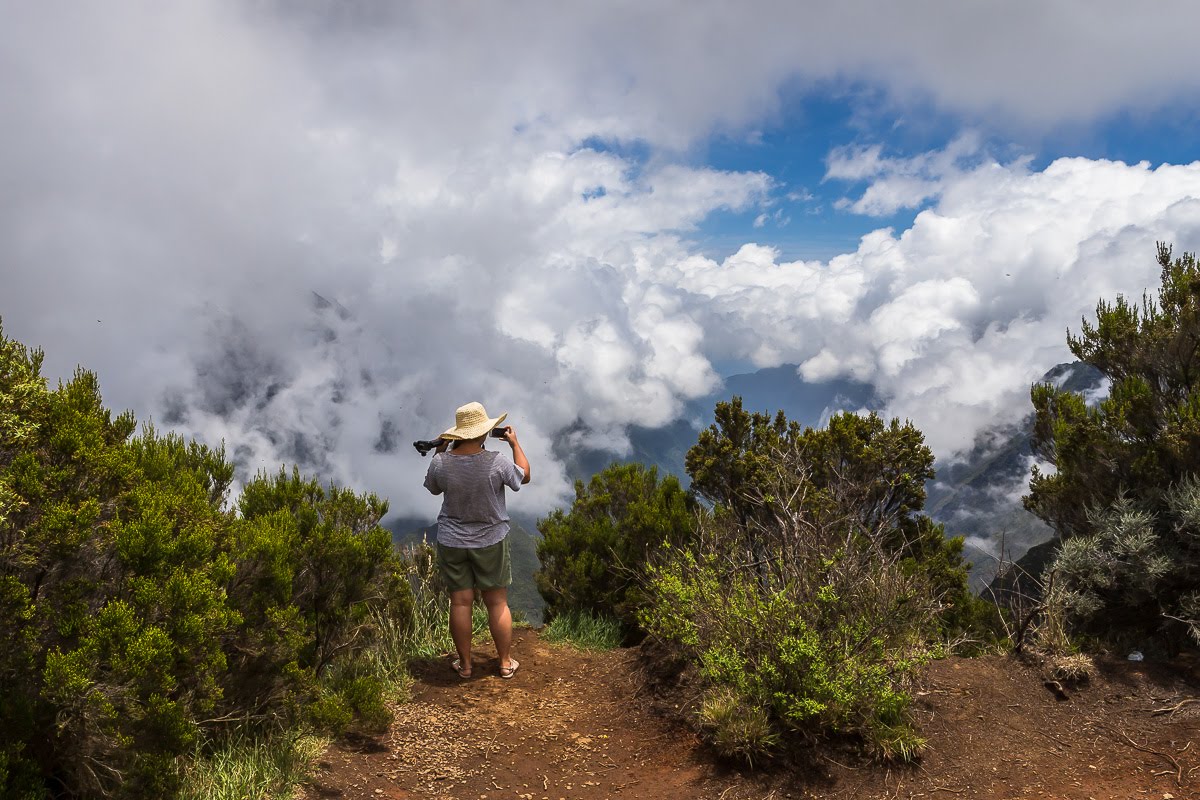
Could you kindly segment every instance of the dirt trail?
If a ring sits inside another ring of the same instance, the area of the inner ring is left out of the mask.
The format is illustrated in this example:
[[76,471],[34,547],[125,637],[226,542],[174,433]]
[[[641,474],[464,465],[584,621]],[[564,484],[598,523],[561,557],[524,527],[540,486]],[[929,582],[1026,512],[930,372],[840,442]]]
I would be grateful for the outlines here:
[[534,631],[518,630],[513,651],[521,666],[512,680],[500,680],[495,652],[490,645],[475,649],[472,679],[461,680],[445,660],[416,665],[412,702],[396,708],[396,718],[388,733],[365,744],[335,746],[326,755],[325,768],[307,798],[442,798],[550,800],[561,798],[696,798],[705,794],[701,784],[705,772],[691,736],[631,701],[635,690],[627,665],[631,663],[629,653],[590,654],[542,642]]
[[[1038,673],[1006,657],[943,660],[930,665],[916,702],[917,721],[930,746],[917,767],[875,766],[851,752],[812,752],[803,762],[745,775],[719,767],[689,732],[652,712],[637,691],[633,651],[587,654],[541,641],[534,631],[518,631],[514,653],[522,665],[514,680],[500,680],[493,649],[476,649],[473,678],[461,681],[444,660],[417,666],[412,701],[396,709],[396,719],[388,733],[371,740],[334,746],[325,756],[320,774],[307,789],[307,798],[453,798],[457,800],[555,800],[570,798],[757,800],[761,798],[922,798],[999,800],[1013,798],[1200,800],[1200,702],[1187,702],[1200,694],[1200,667],[1193,659],[1164,666],[1113,661],[1102,664],[1091,684],[1061,698],[1045,687]],[[1180,703],[1175,713],[1153,713]]]

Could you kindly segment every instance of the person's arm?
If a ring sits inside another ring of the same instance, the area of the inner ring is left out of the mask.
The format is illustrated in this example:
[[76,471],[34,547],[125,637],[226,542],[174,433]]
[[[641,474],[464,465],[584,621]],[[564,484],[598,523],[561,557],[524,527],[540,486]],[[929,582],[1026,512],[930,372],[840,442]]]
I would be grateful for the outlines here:
[[446,445],[442,444],[438,448],[437,452],[430,462],[423,484],[431,494],[438,495],[442,493],[442,489],[438,483],[438,475],[440,464],[438,457],[445,449]]
[[514,427],[510,425],[504,437],[505,441],[510,444],[512,451],[512,458],[515,465],[522,469],[524,476],[521,482],[522,485],[528,484],[531,479],[529,463],[517,438]]

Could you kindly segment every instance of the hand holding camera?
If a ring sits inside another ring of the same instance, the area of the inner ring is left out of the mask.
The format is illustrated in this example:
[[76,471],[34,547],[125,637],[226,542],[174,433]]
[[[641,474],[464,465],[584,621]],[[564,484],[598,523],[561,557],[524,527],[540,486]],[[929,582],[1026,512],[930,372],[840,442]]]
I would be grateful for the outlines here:
[[[438,437],[440,438],[429,440],[422,440],[413,442],[413,446],[422,457],[426,456],[430,451],[454,441]],[[511,445],[515,442],[515,433],[510,426],[499,426],[492,429],[489,436],[493,438],[503,439]]]

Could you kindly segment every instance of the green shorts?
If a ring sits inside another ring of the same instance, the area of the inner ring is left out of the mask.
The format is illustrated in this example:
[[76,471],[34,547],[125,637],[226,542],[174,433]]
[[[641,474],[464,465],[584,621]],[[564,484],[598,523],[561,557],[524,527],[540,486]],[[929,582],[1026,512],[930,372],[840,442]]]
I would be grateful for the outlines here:
[[467,589],[489,589],[506,587],[511,584],[511,565],[509,544],[506,537],[502,542],[481,548],[462,548],[437,544],[437,563],[448,590],[452,592]]

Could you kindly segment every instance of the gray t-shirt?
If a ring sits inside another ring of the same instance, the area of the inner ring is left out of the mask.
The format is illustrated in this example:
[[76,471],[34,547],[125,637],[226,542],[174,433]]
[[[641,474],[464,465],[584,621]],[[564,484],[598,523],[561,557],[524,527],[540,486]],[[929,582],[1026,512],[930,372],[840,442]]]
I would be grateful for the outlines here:
[[471,455],[456,455],[450,452],[434,454],[423,485],[434,495],[445,494],[438,518],[438,542],[444,545],[467,548],[481,548],[501,542],[509,532],[509,517],[506,510],[504,487],[519,491],[525,473],[509,459],[494,451],[485,450]]

